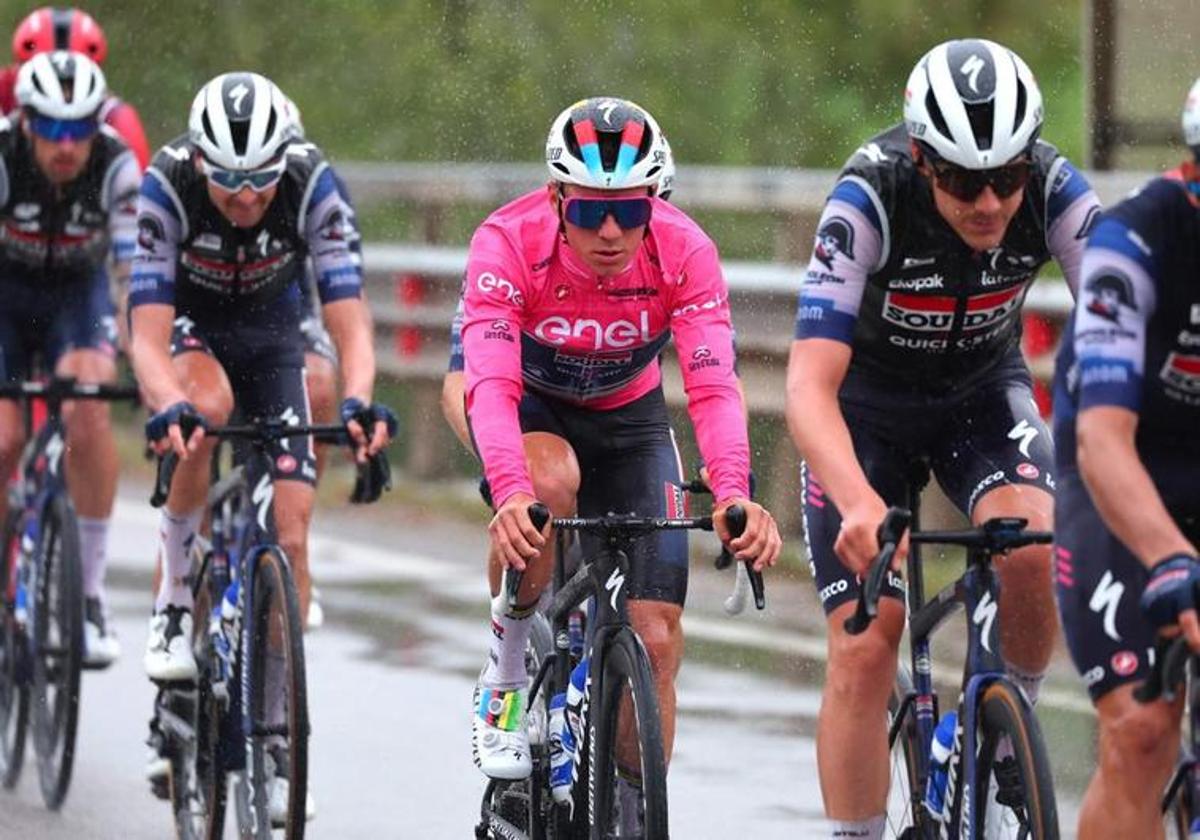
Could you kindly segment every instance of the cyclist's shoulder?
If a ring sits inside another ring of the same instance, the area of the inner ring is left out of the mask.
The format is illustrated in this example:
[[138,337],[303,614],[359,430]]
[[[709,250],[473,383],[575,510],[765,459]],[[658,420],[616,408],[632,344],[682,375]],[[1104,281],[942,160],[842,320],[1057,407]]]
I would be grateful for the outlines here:
[[859,146],[846,162],[840,171],[830,198],[846,201],[852,204],[869,204],[878,212],[890,215],[898,208],[906,205],[905,198],[918,174],[912,156],[909,137],[903,124],[898,124],[870,138]]
[[334,176],[324,152],[316,145],[306,140],[294,140],[287,145],[285,153],[286,165],[284,181],[306,189],[314,176],[326,177],[332,189],[337,190],[337,180]]
[[509,202],[492,212],[475,231],[470,241],[470,255],[472,259],[489,258],[504,260],[524,260],[527,256],[532,265],[553,254],[558,232],[558,223],[545,188],[538,188]]
[[186,133],[176,137],[159,148],[152,158],[150,167],[158,176],[174,186],[184,186],[199,177],[196,168],[196,160],[199,154],[197,149]]
[[1156,177],[1145,184],[1134,193],[1104,211],[1088,239],[1088,248],[1105,248],[1128,254],[1133,259],[1156,257],[1169,248],[1173,240],[1200,235],[1200,214],[1189,195],[1186,184],[1166,177]]

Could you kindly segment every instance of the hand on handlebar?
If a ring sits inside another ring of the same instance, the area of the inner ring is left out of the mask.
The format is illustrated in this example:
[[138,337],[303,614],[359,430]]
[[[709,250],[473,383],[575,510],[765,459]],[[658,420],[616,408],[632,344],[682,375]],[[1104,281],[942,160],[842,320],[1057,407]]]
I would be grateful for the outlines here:
[[340,417],[352,441],[356,461],[361,464],[384,448],[396,434],[398,429],[398,421],[396,416],[388,406],[380,403],[365,404],[362,400],[354,397],[347,397],[340,405]]
[[205,436],[206,420],[189,401],[178,401],[151,416],[145,425],[145,432],[148,443],[156,454],[161,456],[172,450],[181,460],[185,460],[198,449]]
[[[860,578],[866,575],[873,561],[880,551],[878,530],[888,511],[887,506],[877,494],[871,493],[869,497],[842,512],[842,523],[834,545],[834,551],[843,564]],[[898,572],[908,552],[908,537],[906,532],[891,560],[891,569]]]
[[[752,562],[754,570],[760,572],[765,568],[775,564],[781,551],[782,541],[777,525],[771,514],[763,506],[744,498],[730,498],[721,503],[713,510],[713,525],[720,539],[733,551],[738,560]],[[736,504],[745,511],[746,525],[740,536],[732,537],[726,520],[728,509]]]
[[1195,555],[1182,553],[1172,555],[1158,562],[1151,571],[1150,578],[1140,599],[1140,606],[1147,619],[1167,636],[1176,635],[1181,631],[1193,652],[1200,653],[1200,622],[1196,610],[1197,595],[1200,590],[1200,560]]
[[508,497],[498,509],[488,527],[492,545],[504,566],[523,572],[528,561],[535,559],[547,542],[546,534],[536,528],[530,518],[528,509],[536,500],[528,494],[519,492]]

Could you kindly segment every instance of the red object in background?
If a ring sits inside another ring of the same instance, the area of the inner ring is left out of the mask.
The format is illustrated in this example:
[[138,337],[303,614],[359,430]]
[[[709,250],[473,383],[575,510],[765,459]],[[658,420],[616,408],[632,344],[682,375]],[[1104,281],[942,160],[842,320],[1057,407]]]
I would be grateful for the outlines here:
[[[395,274],[394,279],[394,292],[397,305],[403,309],[413,309],[423,304],[425,299],[425,280],[418,275],[410,274]],[[411,324],[398,326],[394,333],[394,344],[396,353],[402,358],[412,358],[419,355],[422,342],[420,325]]]
[[[1061,330],[1059,326],[1046,317],[1032,313],[1026,313],[1023,318],[1022,349],[1027,360],[1035,370],[1052,362],[1052,357],[1056,349]],[[1034,386],[1034,398],[1043,417],[1049,417],[1052,407],[1052,398],[1049,381],[1035,377]]]

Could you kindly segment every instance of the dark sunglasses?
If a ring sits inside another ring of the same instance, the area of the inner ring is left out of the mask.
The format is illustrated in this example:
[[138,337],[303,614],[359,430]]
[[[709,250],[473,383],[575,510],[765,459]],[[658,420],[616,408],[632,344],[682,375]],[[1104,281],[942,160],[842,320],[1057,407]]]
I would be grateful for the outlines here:
[[52,142],[60,142],[64,140],[81,141],[88,139],[97,133],[99,129],[98,123],[94,118],[72,119],[57,119],[36,114],[31,116],[29,122],[32,132],[42,138]]
[[608,215],[612,215],[618,226],[624,230],[646,225],[652,216],[651,198],[634,196],[626,198],[596,198],[574,197],[566,198],[563,203],[563,214],[566,221],[573,225],[590,230],[600,229]]
[[280,181],[286,169],[286,159],[282,158],[274,164],[255,170],[228,170],[215,166],[202,157],[199,165],[209,181],[222,189],[235,193],[247,185],[255,192],[264,192]]
[[959,200],[967,202],[974,201],[987,186],[991,186],[997,197],[1003,199],[1011,196],[1026,185],[1030,174],[1030,164],[1028,160],[1021,159],[999,167],[981,170],[967,169],[944,161],[930,158],[929,162],[939,188]]

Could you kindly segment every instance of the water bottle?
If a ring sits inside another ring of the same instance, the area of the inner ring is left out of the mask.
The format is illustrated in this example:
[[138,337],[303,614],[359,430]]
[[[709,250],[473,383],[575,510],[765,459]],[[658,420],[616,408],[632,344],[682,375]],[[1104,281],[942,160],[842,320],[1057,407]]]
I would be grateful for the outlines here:
[[924,805],[927,811],[936,819],[940,821],[944,820],[946,807],[945,797],[948,781],[949,760],[953,751],[957,724],[957,712],[952,710],[943,715],[934,731],[931,746],[931,764],[926,789]]
[[562,804],[570,801],[574,753],[573,748],[568,752],[564,744],[565,736],[569,736],[570,731],[566,724],[564,712],[566,703],[566,692],[559,692],[551,698],[549,710],[549,727],[548,744],[550,759],[550,779],[551,795],[555,802]]
[[[573,759],[583,739],[583,726],[582,711],[584,695],[588,679],[589,659],[583,659],[573,669],[566,694],[566,704],[567,734],[570,738],[569,745]],[[564,749],[569,742],[564,736]]]
[[568,619],[569,653],[572,659],[579,659],[583,654],[585,640],[584,635],[584,615],[582,610],[576,609],[569,612]]

